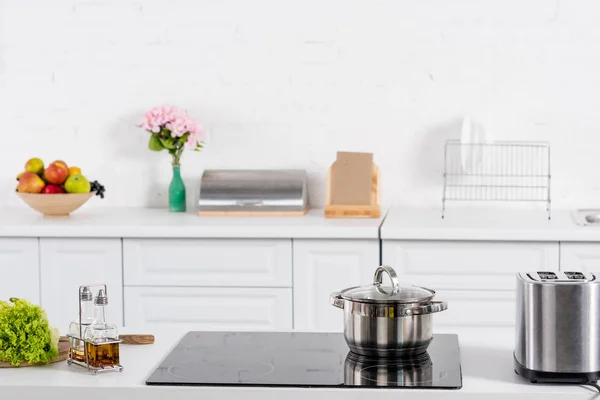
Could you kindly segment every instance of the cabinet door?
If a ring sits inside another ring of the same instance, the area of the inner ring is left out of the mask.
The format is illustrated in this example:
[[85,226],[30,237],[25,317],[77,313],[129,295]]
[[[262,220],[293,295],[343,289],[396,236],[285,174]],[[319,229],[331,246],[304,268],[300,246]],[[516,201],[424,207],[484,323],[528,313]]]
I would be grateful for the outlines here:
[[400,279],[416,285],[427,286],[433,289],[500,290],[514,290],[516,283],[516,273],[520,271],[545,270],[558,270],[559,258],[559,246],[557,242],[486,242],[464,241],[383,241],[382,249],[383,263],[394,267]]
[[350,287],[368,284],[372,282],[374,273],[379,264],[379,242],[375,240],[293,240],[294,312],[294,328],[299,330],[312,331],[343,331],[343,311],[330,305],[329,298],[331,293]]
[[0,238],[0,300],[7,300],[11,297],[23,298],[35,304],[39,304],[40,300],[39,271],[39,259],[38,238]]
[[189,330],[288,330],[292,329],[292,294],[290,288],[215,288],[162,287],[125,287],[125,325],[134,327],[157,326],[182,327]]
[[67,333],[69,322],[77,318],[78,306],[78,286],[86,284],[106,284],[108,295],[108,321],[119,326],[123,325],[123,299],[121,243],[121,239],[56,238],[40,238],[41,277],[41,298],[42,306],[48,311],[49,320],[63,333]]
[[485,291],[477,290],[437,290],[435,298],[438,300],[445,300],[448,304],[448,309],[442,312],[433,314],[433,322],[434,332],[437,327],[512,327],[515,323],[515,291],[497,291],[489,290]]
[[583,243],[561,242],[560,247],[560,269],[563,271],[578,271],[595,272],[600,273],[600,243]]
[[430,288],[436,291],[436,299],[448,301],[448,310],[434,315],[434,326],[484,326],[488,327],[503,326],[514,326],[514,303],[517,272],[537,270],[558,270],[559,254],[558,242],[491,242],[457,241],[384,241],[382,249],[384,263],[392,266],[398,274],[400,281]]
[[124,239],[123,246],[125,268],[124,272],[125,286],[216,286],[257,287],[291,287],[292,251],[290,239],[245,239],[239,240],[227,239]]

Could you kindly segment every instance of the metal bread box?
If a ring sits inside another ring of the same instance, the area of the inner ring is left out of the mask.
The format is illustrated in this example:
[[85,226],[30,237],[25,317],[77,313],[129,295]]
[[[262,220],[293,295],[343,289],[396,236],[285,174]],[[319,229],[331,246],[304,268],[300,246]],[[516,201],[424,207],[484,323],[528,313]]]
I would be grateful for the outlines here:
[[256,215],[277,216],[283,216],[304,215],[309,209],[308,198],[308,182],[306,170],[205,170],[201,180],[199,203],[199,214],[204,216],[252,216]]

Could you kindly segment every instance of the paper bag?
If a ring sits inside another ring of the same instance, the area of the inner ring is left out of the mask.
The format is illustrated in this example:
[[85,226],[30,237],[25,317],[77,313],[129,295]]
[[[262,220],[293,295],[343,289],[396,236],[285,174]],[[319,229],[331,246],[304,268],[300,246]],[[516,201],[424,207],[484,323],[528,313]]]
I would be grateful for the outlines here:
[[373,153],[338,152],[336,161],[332,164],[331,169],[330,193],[332,205],[369,205],[371,201],[372,171],[373,165]]

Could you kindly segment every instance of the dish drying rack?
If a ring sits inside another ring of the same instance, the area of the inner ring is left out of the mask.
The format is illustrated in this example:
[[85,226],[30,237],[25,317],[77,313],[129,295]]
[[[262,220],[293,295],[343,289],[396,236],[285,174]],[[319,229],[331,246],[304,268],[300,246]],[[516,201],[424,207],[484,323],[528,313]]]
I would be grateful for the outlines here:
[[509,142],[464,143],[459,140],[448,140],[445,145],[444,178],[442,213],[442,218],[445,217],[447,202],[458,201],[534,202],[546,204],[548,219],[551,219],[550,170],[550,144],[546,142],[523,142],[519,141]]

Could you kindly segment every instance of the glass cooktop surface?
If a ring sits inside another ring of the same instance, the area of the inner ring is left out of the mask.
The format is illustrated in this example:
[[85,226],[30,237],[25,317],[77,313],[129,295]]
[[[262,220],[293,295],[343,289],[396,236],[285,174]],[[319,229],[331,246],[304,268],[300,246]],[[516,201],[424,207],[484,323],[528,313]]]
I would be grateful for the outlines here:
[[462,388],[462,381],[458,337],[453,334],[435,334],[427,353],[408,359],[367,359],[350,352],[342,333],[216,332],[188,332],[145,383],[149,385],[230,386],[331,387],[347,388],[366,387],[397,388],[452,389]]

